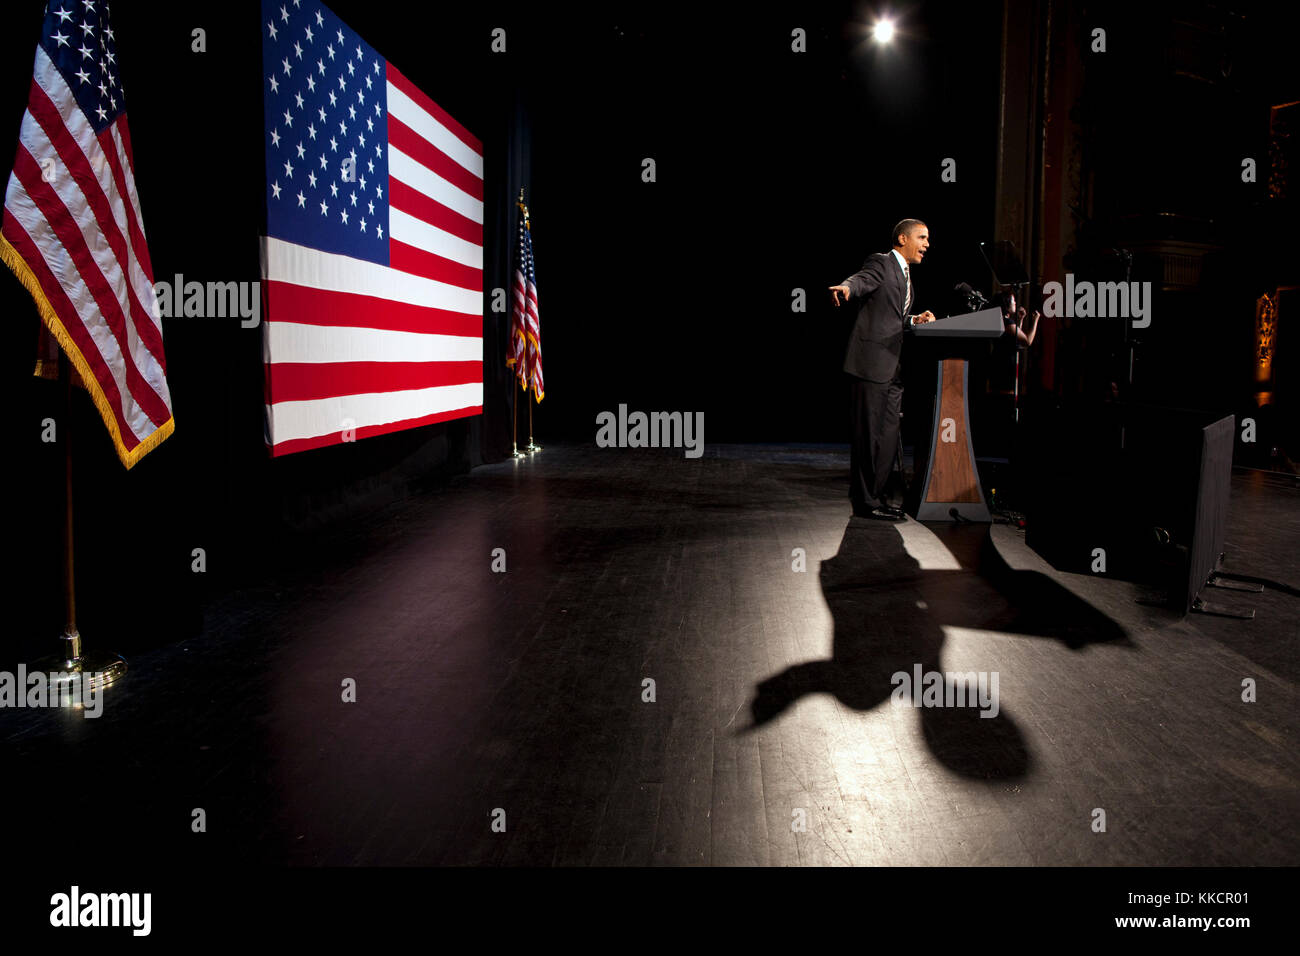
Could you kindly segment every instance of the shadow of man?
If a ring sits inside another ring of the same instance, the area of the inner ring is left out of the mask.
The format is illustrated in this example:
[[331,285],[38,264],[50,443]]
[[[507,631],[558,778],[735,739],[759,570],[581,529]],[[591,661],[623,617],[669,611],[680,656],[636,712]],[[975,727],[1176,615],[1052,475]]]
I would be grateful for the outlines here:
[[[821,563],[818,578],[834,624],[832,657],[798,664],[761,682],[751,706],[752,724],[740,732],[749,732],[770,722],[807,694],[829,693],[848,707],[866,711],[887,700],[918,709],[924,738],[932,754],[951,770],[974,778],[1005,779],[1025,776],[1031,763],[1025,741],[1013,718],[1000,704],[988,705],[972,692],[965,706],[935,706],[914,675],[944,675],[941,659],[945,624],[1057,638],[1073,649],[1094,641],[1124,638],[1118,626],[1042,574],[1007,569],[989,542],[987,525],[950,526],[937,531],[940,542],[949,548],[945,570],[926,570],[904,545],[902,525],[856,518],[849,521],[836,556]],[[923,527],[910,522],[907,534],[929,536]],[[986,687],[996,690],[995,675],[988,672]],[[1055,609],[1050,619],[1040,611],[1044,606]],[[984,564],[987,579],[973,569]],[[954,554],[962,555],[966,563],[959,566]],[[952,689],[946,679],[942,692]]]

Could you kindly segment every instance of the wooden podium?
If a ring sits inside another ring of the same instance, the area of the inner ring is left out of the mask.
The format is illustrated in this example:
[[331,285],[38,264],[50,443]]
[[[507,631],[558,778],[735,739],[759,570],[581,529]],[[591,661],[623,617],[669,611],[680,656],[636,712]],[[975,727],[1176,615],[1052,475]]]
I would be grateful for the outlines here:
[[919,520],[953,520],[953,512],[970,521],[990,522],[991,517],[985,501],[975,462],[969,424],[969,356],[972,348],[1003,335],[1004,329],[1001,309],[991,308],[937,320],[910,329],[916,339],[927,342],[927,352],[936,356],[937,378],[930,452],[919,500],[914,516]]

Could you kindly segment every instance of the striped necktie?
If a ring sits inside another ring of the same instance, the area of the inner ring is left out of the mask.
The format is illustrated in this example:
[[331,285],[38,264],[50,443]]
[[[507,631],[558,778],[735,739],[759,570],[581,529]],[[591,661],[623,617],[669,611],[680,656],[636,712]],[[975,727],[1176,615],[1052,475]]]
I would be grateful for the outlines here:
[[904,309],[904,314],[906,315],[912,302],[913,291],[910,279],[910,270],[909,266],[905,264],[904,268],[907,287],[906,296],[906,301]]

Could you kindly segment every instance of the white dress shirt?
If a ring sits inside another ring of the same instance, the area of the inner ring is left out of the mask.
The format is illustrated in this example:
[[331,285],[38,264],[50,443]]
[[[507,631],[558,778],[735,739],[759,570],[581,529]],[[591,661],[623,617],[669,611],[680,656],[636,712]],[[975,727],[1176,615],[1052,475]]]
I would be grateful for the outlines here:
[[[896,248],[891,250],[902,271],[904,272],[905,284],[910,284],[910,273],[907,267],[906,261]],[[913,325],[913,314],[905,315],[906,324],[909,326]],[[910,306],[911,303],[905,303],[905,306]],[[914,297],[914,286],[913,288],[913,299]]]

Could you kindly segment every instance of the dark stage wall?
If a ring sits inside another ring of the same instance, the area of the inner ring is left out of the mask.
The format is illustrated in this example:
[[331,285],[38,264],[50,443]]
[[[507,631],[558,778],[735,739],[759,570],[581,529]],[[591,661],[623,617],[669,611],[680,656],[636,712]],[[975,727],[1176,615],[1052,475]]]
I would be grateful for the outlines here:
[[[954,311],[946,291],[959,281],[990,285],[976,243],[994,235],[998,106],[1004,7],[1045,11],[1052,3],[913,4],[896,50],[882,52],[863,38],[872,10],[854,2],[790,6],[616,5],[578,15],[528,5],[457,10],[449,4],[382,5],[336,0],[331,8],[484,142],[486,151],[485,290],[509,286],[519,184],[527,185],[536,252],[547,397],[535,412],[539,440],[593,442],[597,413],[619,408],[705,413],[705,441],[848,441],[847,388],[839,369],[853,313],[829,306],[825,291],[889,244],[888,227],[905,216],[925,219],[932,249],[914,275],[917,308]],[[203,604],[228,586],[264,583],[288,538],[297,546],[319,525],[363,514],[509,451],[509,389],[503,364],[508,315],[485,315],[485,415],[270,461],[263,446],[260,334],[230,321],[165,320],[164,331],[177,432],[130,473],[124,472],[84,394],[76,402],[77,480],[83,631],[121,618],[113,604],[143,587],[152,605],[137,640],[174,640],[198,629]],[[120,1],[114,5],[140,193],[156,275],[223,281],[257,279],[262,166],[257,4],[145,4]],[[45,635],[57,626],[61,447],[40,442],[40,421],[59,412],[59,390],[30,377],[36,313],[17,281],[0,280],[0,305],[10,330],[0,384],[15,421],[16,535],[31,555],[17,587],[34,598],[23,635]],[[24,106],[41,8],[13,9],[0,46],[0,162],[9,164]],[[929,369],[908,369],[909,396],[929,388]],[[192,549],[206,549],[207,573],[190,572]],[[507,53],[489,50],[494,27],[507,30]],[[207,53],[190,51],[194,27],[207,30]],[[807,54],[791,52],[793,29],[806,30]],[[941,163],[956,160],[956,181],[940,181]],[[657,182],[641,181],[645,158],[655,160]],[[790,308],[797,288],[806,292],[806,312]]]

